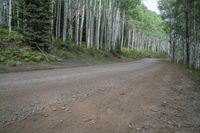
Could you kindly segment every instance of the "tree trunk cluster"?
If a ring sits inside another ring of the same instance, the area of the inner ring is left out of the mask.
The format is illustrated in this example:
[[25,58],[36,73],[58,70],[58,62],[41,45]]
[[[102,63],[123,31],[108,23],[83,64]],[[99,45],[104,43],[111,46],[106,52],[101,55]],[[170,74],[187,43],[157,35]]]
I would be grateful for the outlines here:
[[[49,8],[52,12],[51,21],[51,27],[49,27],[49,31],[51,35],[52,40],[62,39],[64,46],[71,45],[71,42],[75,42],[74,46],[81,47],[84,45],[88,48],[102,49],[109,50],[114,50],[119,48],[138,49],[143,49],[155,51],[168,52],[169,48],[168,42],[166,41],[167,39],[154,38],[146,36],[137,28],[133,27],[129,27],[127,23],[127,19],[125,10],[121,9],[120,2],[113,0],[52,0],[51,5]],[[11,32],[12,26],[16,26],[22,29],[26,28],[26,19],[24,19],[20,12],[23,12],[24,7],[22,2],[18,2],[21,0],[4,0],[4,6],[2,11],[5,15],[0,15],[0,23],[2,23],[5,18],[9,27],[9,31]],[[12,16],[17,16],[15,20],[12,19]]]

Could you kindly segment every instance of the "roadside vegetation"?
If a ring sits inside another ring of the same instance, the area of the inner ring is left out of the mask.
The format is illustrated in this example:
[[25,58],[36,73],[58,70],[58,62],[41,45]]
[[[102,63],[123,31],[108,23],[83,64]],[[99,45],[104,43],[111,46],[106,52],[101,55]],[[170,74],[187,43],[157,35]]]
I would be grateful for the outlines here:
[[[200,71],[194,68],[189,68],[185,65],[183,64],[179,64],[179,67],[182,68],[191,79],[196,82],[198,86],[200,85]],[[200,91],[199,87],[198,89]]]
[[75,63],[84,62],[95,63],[99,63],[136,60],[142,58],[165,58],[168,53],[168,45],[167,36],[164,30],[164,22],[159,15],[147,9],[141,0],[125,0],[121,1],[109,0],[90,0],[87,2],[79,0],[48,0],[40,1],[39,5],[37,1],[21,0],[2,0],[0,3],[1,4],[0,9],[1,14],[0,18],[0,66],[18,66],[31,63],[41,63],[45,62],[50,63],[68,62]]
[[8,47],[4,49],[4,50],[0,52],[0,60],[1,66],[19,66],[25,64],[46,62],[46,63],[50,62],[54,63],[59,62],[66,62],[73,63],[86,62],[94,64],[99,64],[109,62],[131,61],[143,58],[166,58],[167,54],[160,52],[147,51],[147,50],[122,49],[120,52],[116,51],[112,51],[98,50],[94,49],[80,48],[77,51],[77,48],[71,48],[55,49],[53,50],[44,57],[44,55],[37,51],[34,51],[29,47],[13,46],[15,47]]
[[165,20],[166,26],[166,31],[169,35],[170,46],[171,60],[172,62],[177,63],[182,63],[186,65],[191,69],[193,69],[200,70],[200,17],[200,1],[198,0],[186,0],[182,1],[178,0],[160,0],[159,2],[159,6],[161,13],[162,18]]

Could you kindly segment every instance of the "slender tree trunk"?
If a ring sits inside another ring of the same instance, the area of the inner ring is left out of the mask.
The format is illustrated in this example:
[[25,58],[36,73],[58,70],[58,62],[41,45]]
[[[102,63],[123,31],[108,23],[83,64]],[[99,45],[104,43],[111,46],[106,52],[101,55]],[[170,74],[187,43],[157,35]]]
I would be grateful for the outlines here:
[[176,57],[175,59],[176,49],[176,40],[175,42],[176,36],[174,32],[173,34],[173,37],[170,39],[172,39],[171,46],[172,53],[171,51],[172,55],[172,63],[175,63]]
[[61,0],[57,0],[57,4],[56,15],[56,39],[58,39],[58,38],[60,35],[59,36],[60,32],[60,4]]
[[51,16],[52,14],[51,18],[52,16],[51,21],[51,29],[50,33],[51,31],[52,40],[54,40],[54,10],[55,0],[52,0],[51,7],[51,14],[52,12]]
[[81,20],[80,35],[80,41],[79,39],[80,43],[80,47],[82,44],[82,40],[83,36],[82,38],[83,34],[83,29],[85,16],[85,2],[83,1],[82,5],[83,3],[82,7],[82,11]]
[[112,38],[112,23],[113,19],[112,14],[112,2],[110,1],[108,2],[109,6],[107,16],[107,20],[108,18],[107,22],[108,20],[107,24],[108,22],[107,27],[107,43],[106,44],[108,45],[108,49],[111,50]]
[[131,37],[131,29],[129,29],[128,34],[128,44],[127,48],[129,49],[130,48],[131,40],[132,40]]
[[75,38],[76,41],[76,44],[78,47],[79,43],[79,37],[80,25],[80,21],[79,16],[80,10],[79,12],[80,8],[80,5],[79,0],[77,2],[76,16],[75,20],[76,18],[76,33],[75,31],[76,35],[75,33],[76,37],[75,36],[76,40]]
[[99,0],[98,3],[98,9],[97,16],[96,29],[97,27],[96,32],[96,48],[99,49],[99,45],[100,33],[101,17],[101,0]]
[[64,16],[63,29],[63,43],[65,44],[66,43],[67,33],[67,26],[68,16],[67,18],[68,12],[68,0],[65,0],[64,3]]
[[90,17],[91,11],[90,12],[91,6],[91,1],[93,0],[87,0],[89,1],[85,1],[87,2],[86,7],[86,36],[87,48],[91,47],[90,46],[90,21],[91,15]]
[[94,46],[95,42],[94,43],[95,37],[94,39],[95,35],[94,36],[95,32],[94,30],[95,26],[95,20],[96,6],[96,2],[97,4],[96,0],[91,0],[93,1],[92,10],[91,16],[90,27],[91,25],[90,31],[91,29],[90,33],[90,37],[91,41],[90,39],[91,44],[90,44],[92,48]]
[[125,20],[125,11],[123,11],[122,24],[122,29],[121,42],[121,49],[124,45],[124,34]]
[[69,40],[71,41],[73,38],[73,23],[72,10],[72,0],[67,1],[69,2]]
[[[100,40],[100,48],[103,49],[103,43],[104,43],[106,42],[104,41],[106,32],[105,31],[105,23],[106,19],[104,6],[102,6],[103,10],[101,11],[103,12],[102,16],[101,27]],[[104,44],[104,45],[105,45],[106,44]],[[105,47],[104,46],[104,48],[105,48]]]
[[19,6],[18,4],[16,8],[18,9],[16,9],[17,11],[16,10],[17,14],[17,27],[20,28],[19,13]]
[[58,7],[59,5],[58,16],[58,37],[61,37],[61,10],[62,0],[59,0],[59,4]]
[[189,44],[190,46],[189,37],[189,4],[188,0],[185,0],[185,20],[186,24],[185,22],[186,34],[185,32],[186,36],[186,63],[189,67],[190,65],[190,49]]
[[9,33],[12,31],[12,0],[9,0],[9,16],[8,21]]
[[132,33],[131,38],[132,36],[131,43],[131,49],[134,49],[134,29],[132,29],[131,33],[132,31],[131,35]]

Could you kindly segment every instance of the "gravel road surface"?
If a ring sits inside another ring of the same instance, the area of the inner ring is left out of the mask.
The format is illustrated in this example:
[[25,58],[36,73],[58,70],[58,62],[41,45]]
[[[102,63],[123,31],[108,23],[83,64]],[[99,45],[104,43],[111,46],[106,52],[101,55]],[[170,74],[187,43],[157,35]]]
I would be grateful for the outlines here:
[[[0,74],[0,133],[10,133],[14,132],[19,133],[35,132],[40,133],[61,132],[78,133],[90,133],[98,132],[111,133],[146,132],[150,133],[161,132],[176,132],[185,133],[182,131],[198,132],[200,123],[198,111],[200,110],[199,105],[199,95],[187,89],[193,87],[194,83],[177,68],[173,65],[157,59],[145,59],[127,63],[120,63],[105,65],[100,65],[83,67],[36,71]],[[181,115],[193,112],[185,116]]]

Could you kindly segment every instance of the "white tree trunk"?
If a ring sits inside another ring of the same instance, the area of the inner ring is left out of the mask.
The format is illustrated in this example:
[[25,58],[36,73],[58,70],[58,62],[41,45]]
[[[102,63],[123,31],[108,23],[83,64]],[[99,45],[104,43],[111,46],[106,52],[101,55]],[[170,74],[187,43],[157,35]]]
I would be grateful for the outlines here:
[[79,14],[80,12],[80,5],[79,1],[77,1],[77,5],[76,14],[76,19],[75,17],[76,21],[76,31],[75,34],[76,32],[75,37],[76,35],[75,39],[77,47],[79,44],[79,38],[80,24]]
[[9,0],[9,16],[8,21],[9,33],[12,31],[12,0]]
[[66,43],[67,33],[67,26],[68,16],[67,18],[68,12],[68,1],[66,0],[64,2],[64,16],[63,29],[63,43],[65,44]]
[[62,37],[59,35],[61,35],[61,31],[60,33],[61,27],[61,7],[62,1],[60,0],[59,1],[58,7],[59,5],[58,12],[58,37]]
[[125,20],[125,11],[123,12],[122,23],[122,28],[121,41],[121,48],[123,48],[124,44],[124,34]]
[[73,23],[72,10],[73,6],[72,8],[72,0],[69,0],[69,40],[72,40],[73,38]]
[[86,7],[86,36],[87,48],[91,47],[90,46],[90,25],[91,11],[90,12],[91,5],[91,1],[93,0],[87,0],[89,1],[85,1],[87,2]]
[[85,16],[85,3],[83,1],[82,10],[81,21],[80,34],[80,41],[79,39],[80,43],[80,47],[82,44],[82,40],[83,36],[82,38],[83,34],[83,29]]
[[61,11],[60,6],[61,8],[60,3],[61,5],[61,0],[57,0],[57,4],[56,15],[56,38],[57,40],[59,36],[60,38],[60,19]]
[[129,29],[128,34],[128,44],[127,48],[129,49],[130,48],[131,40],[131,29]]
[[52,14],[51,18],[52,16],[51,21],[51,29],[50,33],[51,31],[52,40],[54,40],[54,10],[55,0],[52,0],[51,7],[51,14],[52,12],[51,16]]
[[134,49],[134,29],[132,29],[131,33],[132,31],[131,35],[132,33],[131,38],[132,36],[131,43],[131,49]]
[[100,36],[99,38],[100,32],[101,18],[101,0],[99,0],[98,6],[98,8],[99,6],[97,15],[96,28],[97,28],[96,31],[96,47],[98,51],[99,49],[99,42]]

